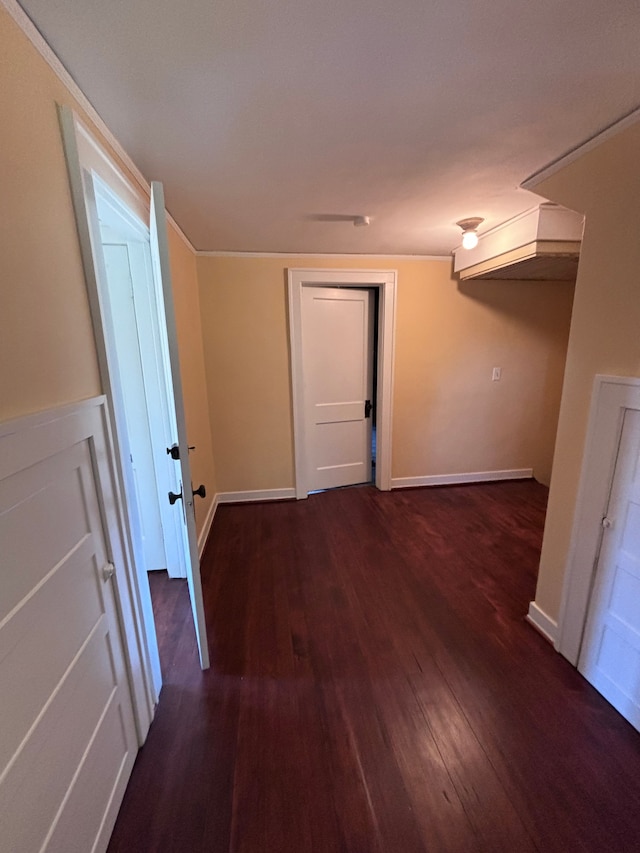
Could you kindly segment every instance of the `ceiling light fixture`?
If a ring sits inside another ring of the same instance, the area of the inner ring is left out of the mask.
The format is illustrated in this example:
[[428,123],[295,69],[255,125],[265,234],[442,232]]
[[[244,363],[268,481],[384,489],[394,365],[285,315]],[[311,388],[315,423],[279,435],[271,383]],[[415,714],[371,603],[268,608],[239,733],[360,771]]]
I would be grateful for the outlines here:
[[369,216],[363,215],[353,216],[353,225],[357,227],[369,226],[371,221]]
[[476,247],[478,243],[478,239],[477,229],[484,219],[480,217],[473,217],[461,220],[456,223],[462,230],[462,247],[466,249],[471,249]]

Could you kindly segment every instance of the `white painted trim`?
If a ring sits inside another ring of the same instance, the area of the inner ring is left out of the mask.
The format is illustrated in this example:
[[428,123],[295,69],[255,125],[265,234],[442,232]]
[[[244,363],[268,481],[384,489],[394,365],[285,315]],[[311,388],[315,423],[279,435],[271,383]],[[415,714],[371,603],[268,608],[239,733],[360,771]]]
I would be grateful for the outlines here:
[[[98,113],[87,97],[77,84],[26,13],[16,0],[0,0],[6,11],[78,104],[119,159],[135,179],[148,197],[150,192],[150,184]],[[175,220],[167,212],[167,218],[184,244],[196,255],[196,250]]]
[[[126,456],[126,434],[118,431],[114,401],[118,399],[119,389],[112,381],[107,332],[103,324],[103,318],[108,315],[101,302],[101,289],[99,285],[99,276],[106,280],[104,257],[101,248],[93,181],[87,180],[86,195],[78,130],[79,122],[71,109],[61,105],[58,111],[82,261],[93,327],[102,388],[109,403],[108,412],[111,443],[114,450],[114,461],[118,500],[123,512],[124,533],[127,543],[131,569],[135,577],[135,586],[146,631],[151,640],[145,643],[153,686],[154,702],[158,697],[162,683],[159,655],[155,634],[149,588],[141,590],[137,576],[137,546],[131,530],[125,496],[125,474],[121,460]],[[114,170],[113,175],[117,177],[118,171]]]
[[391,489],[460,484],[522,479],[529,479],[533,477],[533,468],[524,468],[520,469],[500,470],[464,473],[393,478],[391,482]]
[[[152,721],[157,701],[142,618],[138,587],[115,464],[115,456],[105,395],[26,416],[0,424],[0,436],[3,445],[0,460],[0,479],[9,476],[28,464],[35,464],[80,441],[89,440],[92,446],[99,500],[104,520],[104,530],[109,561],[116,567],[116,599],[123,636],[123,648],[126,660],[139,744],[143,744]],[[24,440],[29,433],[30,441]]]
[[526,178],[520,185],[524,189],[533,190],[541,183],[578,159],[623,131],[636,124],[640,119],[640,106],[633,110],[596,134],[562,155],[558,158]]
[[351,259],[355,258],[385,260],[406,260],[439,261],[451,262],[451,255],[392,254],[346,253],[298,252],[262,252],[240,251],[208,250],[196,250],[196,256],[202,257],[261,258],[304,258],[309,260],[322,258],[335,259]]
[[224,492],[220,492],[215,496],[219,504],[271,501],[296,499],[296,492],[294,488],[278,488],[276,489],[255,490]]
[[558,623],[550,617],[533,601],[529,604],[529,611],[525,618],[545,639],[555,646],[557,641]]
[[559,622],[558,650],[573,664],[577,665],[587,616],[593,580],[598,558],[602,534],[601,522],[605,512],[613,479],[625,409],[640,409],[640,378],[597,375],[594,380],[585,446],[570,545],[566,566]]
[[324,287],[336,287],[340,286],[375,287],[380,290],[378,328],[377,444],[376,487],[387,492],[391,487],[393,373],[395,354],[395,320],[397,285],[397,271],[357,269],[351,270],[329,269],[305,269],[289,268],[288,274],[289,337],[294,433],[295,491],[298,499],[305,499],[309,493],[305,454],[306,439],[304,427],[304,385],[301,367],[302,363],[302,333],[301,308],[302,288],[306,286]]
[[199,535],[198,536],[198,556],[201,558],[205,548],[213,523],[216,511],[219,504],[219,495],[216,493],[207,513],[205,520]]

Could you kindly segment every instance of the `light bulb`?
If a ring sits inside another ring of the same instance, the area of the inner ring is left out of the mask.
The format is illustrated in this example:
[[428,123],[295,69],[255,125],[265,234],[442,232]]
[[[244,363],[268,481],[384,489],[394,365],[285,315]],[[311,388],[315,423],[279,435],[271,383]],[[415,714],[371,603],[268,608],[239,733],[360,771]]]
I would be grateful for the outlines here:
[[474,230],[470,230],[464,232],[462,236],[462,247],[467,250],[475,248],[478,244],[478,233]]

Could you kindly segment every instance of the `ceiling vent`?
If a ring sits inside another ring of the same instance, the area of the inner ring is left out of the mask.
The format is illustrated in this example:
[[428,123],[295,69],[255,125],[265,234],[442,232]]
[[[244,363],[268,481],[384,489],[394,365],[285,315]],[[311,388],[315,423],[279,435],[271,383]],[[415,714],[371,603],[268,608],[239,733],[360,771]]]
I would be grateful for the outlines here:
[[574,280],[576,276],[584,219],[582,215],[553,204],[545,203],[516,217],[479,236],[478,244],[474,249],[466,250],[461,247],[454,251],[454,270],[462,280],[475,279],[496,279],[543,281]]

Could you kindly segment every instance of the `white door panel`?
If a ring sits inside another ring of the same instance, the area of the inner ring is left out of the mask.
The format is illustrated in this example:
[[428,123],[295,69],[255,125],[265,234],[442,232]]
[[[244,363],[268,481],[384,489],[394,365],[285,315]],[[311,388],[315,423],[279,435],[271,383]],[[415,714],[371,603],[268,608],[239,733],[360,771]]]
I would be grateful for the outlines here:
[[302,351],[305,397],[307,452],[310,491],[371,481],[371,417],[365,417],[365,402],[373,397],[373,349],[374,313],[372,292],[366,290],[320,287],[303,287],[302,292]]
[[134,288],[130,265],[130,254],[128,245],[103,243],[109,298],[116,344],[119,374],[127,426],[134,493],[129,499],[135,501],[140,521],[145,570],[167,569],[157,485],[139,337],[134,304]]
[[0,846],[15,853],[89,851],[106,847],[105,831],[112,829],[107,817],[119,804],[136,756],[138,744],[112,580],[109,576],[106,548],[90,443],[84,440],[0,480],[0,551],[3,561],[0,613],[0,824],[2,831]]
[[579,664],[580,671],[636,728],[640,729],[640,411],[627,410],[625,414],[612,487],[606,517],[602,543]]

